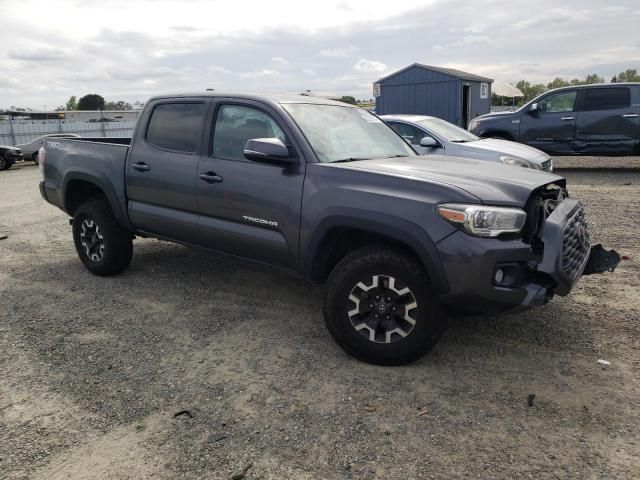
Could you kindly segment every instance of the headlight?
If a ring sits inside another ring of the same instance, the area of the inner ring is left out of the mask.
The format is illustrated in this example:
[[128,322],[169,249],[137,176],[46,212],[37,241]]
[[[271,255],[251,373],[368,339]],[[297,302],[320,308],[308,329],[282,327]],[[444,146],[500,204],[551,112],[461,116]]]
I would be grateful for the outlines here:
[[468,128],[469,131],[471,131],[476,128],[479,122],[475,119],[474,119],[470,121]]
[[509,233],[516,233],[520,232],[525,223],[526,217],[526,213],[519,208],[487,206],[483,205],[449,204],[442,204],[437,207],[437,211],[440,216],[452,223],[461,227],[469,234],[482,237],[496,237],[502,234]]
[[527,168],[535,168],[532,163],[531,163],[526,160],[520,158],[509,156],[501,156],[499,160],[505,164],[517,166]]

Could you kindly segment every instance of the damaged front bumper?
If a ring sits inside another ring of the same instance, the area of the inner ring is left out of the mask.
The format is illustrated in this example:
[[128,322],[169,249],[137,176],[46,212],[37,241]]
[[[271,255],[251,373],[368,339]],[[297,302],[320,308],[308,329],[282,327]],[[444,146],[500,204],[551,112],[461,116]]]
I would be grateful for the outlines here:
[[546,220],[541,235],[544,246],[544,253],[541,263],[536,267],[538,271],[548,274],[557,283],[554,287],[554,293],[563,296],[569,293],[583,274],[602,273],[606,271],[613,271],[620,261],[620,256],[614,250],[606,251],[601,244],[592,247],[583,207],[579,201],[571,199],[566,199],[556,207]]
[[592,247],[582,205],[576,200],[566,199],[555,208],[545,221],[541,234],[543,253],[535,252],[530,245],[520,240],[479,239],[458,231],[436,244],[448,279],[450,291],[440,296],[441,301],[454,310],[492,314],[506,313],[534,307],[545,304],[556,294],[563,296],[569,293],[582,275],[613,271],[621,258],[614,250],[608,251],[598,245]]

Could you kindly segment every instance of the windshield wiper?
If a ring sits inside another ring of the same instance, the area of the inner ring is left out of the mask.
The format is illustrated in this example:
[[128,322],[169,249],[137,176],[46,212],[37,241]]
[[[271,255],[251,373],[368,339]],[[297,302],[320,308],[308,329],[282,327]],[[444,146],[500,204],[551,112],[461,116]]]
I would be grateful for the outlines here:
[[470,142],[470,140],[458,139],[454,140],[450,140],[451,143],[466,143]]
[[394,155],[386,157],[384,158],[399,158],[408,157],[408,155],[404,154],[398,154]]
[[350,157],[348,158],[331,161],[330,163],[342,163],[354,161],[364,160],[368,160],[371,158],[362,158]]

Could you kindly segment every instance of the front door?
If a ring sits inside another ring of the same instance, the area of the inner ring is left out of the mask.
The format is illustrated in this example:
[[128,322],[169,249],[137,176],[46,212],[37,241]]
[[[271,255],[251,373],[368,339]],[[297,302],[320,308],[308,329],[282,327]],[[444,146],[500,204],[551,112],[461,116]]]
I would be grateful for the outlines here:
[[139,128],[143,131],[137,133],[126,167],[126,181],[129,217],[136,229],[174,240],[190,243],[194,243],[198,236],[197,188],[197,169],[207,104],[203,101],[159,102],[153,107],[150,115],[141,119]]
[[444,154],[444,150],[439,145],[431,147],[425,147],[420,145],[422,138],[427,137],[433,138],[430,134],[422,130],[417,127],[403,122],[389,121],[388,125],[408,142],[419,155],[427,155],[436,153],[439,154]]
[[632,155],[636,145],[640,123],[639,108],[631,106],[631,95],[630,88],[625,86],[615,87],[595,87],[586,89],[583,98],[578,107],[576,134],[576,152],[594,154]]
[[575,107],[577,94],[577,90],[567,90],[549,94],[538,101],[538,110],[525,112],[521,115],[520,128],[520,142],[535,147],[552,154],[565,154],[572,153],[574,149],[574,144],[576,121]]
[[247,140],[257,138],[280,138],[296,156],[301,150],[291,143],[292,135],[278,118],[277,113],[260,103],[252,101],[226,103],[221,100],[216,107],[211,121],[212,131],[207,155],[202,155],[198,167],[198,197],[201,229],[206,247],[216,250],[292,269],[297,266],[301,201],[305,167],[304,159],[298,156],[298,162],[293,165],[259,163],[245,159],[243,151]]

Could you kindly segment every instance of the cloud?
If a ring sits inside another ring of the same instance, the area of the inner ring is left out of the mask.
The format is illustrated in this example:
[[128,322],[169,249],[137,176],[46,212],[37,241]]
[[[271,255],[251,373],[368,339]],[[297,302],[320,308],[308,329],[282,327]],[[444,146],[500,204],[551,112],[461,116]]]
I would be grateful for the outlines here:
[[276,56],[278,57],[272,57],[271,60],[272,63],[281,67],[286,67],[290,65],[290,61],[289,63],[284,57]]
[[58,49],[44,47],[28,49],[12,50],[8,50],[8,58],[14,60],[18,60],[30,62],[49,62],[65,60],[69,59],[70,57],[65,51]]
[[357,47],[350,45],[351,46],[326,49],[319,51],[319,55],[323,57],[334,58],[343,58],[352,56],[355,52],[359,51]]
[[[554,0],[496,0],[489,5],[475,0],[407,0],[401,4],[381,3],[368,9],[370,0],[328,0],[313,5],[314,15],[294,11],[285,17],[268,4],[259,4],[245,15],[239,2],[191,1],[187,10],[176,0],[151,1],[99,0],[1,0],[3,27],[0,32],[0,71],[9,73],[0,82],[0,107],[15,105],[30,107],[55,106],[65,102],[69,96],[96,92],[112,100],[140,101],[160,92],[193,90],[298,91],[332,91],[361,98],[371,97],[371,84],[380,77],[416,62],[451,67],[514,83],[521,79],[546,83],[558,76],[571,79],[595,72],[608,79],[626,68],[640,68],[640,43],[628,36],[638,28],[638,0],[617,0],[613,5],[597,0],[569,0],[561,4]],[[154,14],[152,21],[140,22],[151,9]],[[72,16],[73,28],[60,28]]]
[[240,73],[238,76],[241,78],[245,79],[268,78],[281,77],[282,73],[276,70],[268,69],[263,69],[263,70]]
[[353,68],[358,71],[362,72],[371,73],[380,73],[385,71],[388,67],[384,63],[377,61],[372,60],[368,60],[363,58],[359,60]]

